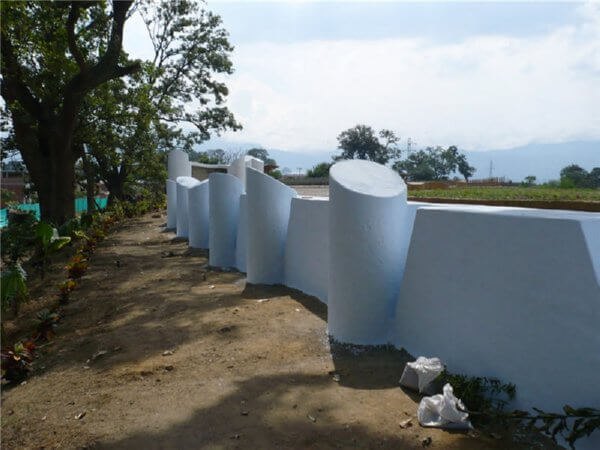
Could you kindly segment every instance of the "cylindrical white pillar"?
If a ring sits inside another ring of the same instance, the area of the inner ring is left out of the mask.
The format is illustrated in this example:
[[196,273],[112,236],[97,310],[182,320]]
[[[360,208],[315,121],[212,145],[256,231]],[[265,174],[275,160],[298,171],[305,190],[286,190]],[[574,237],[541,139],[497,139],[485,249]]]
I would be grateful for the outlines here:
[[402,232],[403,217],[406,212],[406,185],[399,175],[391,169],[377,163],[361,160],[337,162],[330,170],[329,247],[330,255],[328,305],[328,328],[330,336],[341,342],[367,345],[386,344],[390,338],[390,329],[401,282],[399,268],[402,264]]
[[329,257],[329,230],[328,226],[329,208],[328,197],[312,197],[310,198],[294,198],[291,202],[291,207],[285,251],[285,285],[299,290],[307,294],[315,296],[327,304]]
[[191,177],[191,163],[190,165],[188,154],[180,150],[172,150],[168,156],[168,178],[175,181],[178,177],[183,176]]
[[196,248],[205,249],[209,247],[209,180],[204,180],[197,185],[188,189],[188,220],[189,226],[188,235],[189,233],[188,243],[189,247]]
[[277,284],[284,282],[284,250],[290,213],[291,199],[297,196],[296,191],[273,178],[247,166],[246,173],[248,220],[247,235],[247,282],[258,284]]
[[243,193],[240,197],[240,203],[239,218],[236,241],[236,268],[241,272],[246,272],[247,268],[246,260],[247,256],[247,223],[248,219],[247,208],[247,195]]
[[177,203],[176,226],[176,237],[188,238],[189,230],[188,207],[188,189],[194,187],[200,183],[197,179],[185,176],[181,176],[176,179],[177,184],[176,205]]
[[176,229],[177,198],[177,186],[176,182],[170,179],[166,179],[167,203],[167,229]]
[[239,216],[240,198],[243,191],[243,185],[240,179],[232,175],[220,173],[210,173],[209,178],[209,208],[210,212],[209,239],[209,265],[216,267],[234,268],[236,264],[236,240]]

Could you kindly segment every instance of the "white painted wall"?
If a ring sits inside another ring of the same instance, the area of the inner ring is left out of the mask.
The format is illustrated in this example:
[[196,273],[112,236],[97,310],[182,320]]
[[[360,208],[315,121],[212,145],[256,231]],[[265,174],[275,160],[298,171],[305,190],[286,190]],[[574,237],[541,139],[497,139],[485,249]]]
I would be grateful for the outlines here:
[[329,248],[328,331],[338,341],[356,344],[385,344],[388,340],[388,332],[394,312],[401,281],[402,250],[405,216],[407,212],[405,183],[397,173],[389,168],[369,161],[352,160],[335,163],[330,170]]
[[240,197],[243,191],[242,180],[232,175],[220,173],[210,173],[209,178],[209,199],[210,221],[209,230],[209,262],[210,266],[229,268],[236,266],[236,251],[235,253],[237,231],[239,219]]
[[175,229],[176,227],[177,206],[176,202],[177,196],[177,186],[176,182],[170,179],[166,179],[167,205],[167,229]]
[[191,163],[190,165],[188,154],[180,150],[172,150],[168,156],[168,178],[171,180],[176,181],[178,177],[184,176],[187,177],[191,177]]
[[246,272],[247,268],[247,224],[248,220],[247,203],[247,195],[243,193],[240,197],[239,222],[237,231],[236,244],[236,268],[241,272]]
[[176,220],[176,237],[188,238],[189,231],[188,208],[188,189],[198,185],[200,182],[194,178],[186,176],[181,176],[176,179],[177,186],[176,191],[176,203],[177,207]]
[[297,196],[296,191],[274,179],[252,168],[246,167],[248,221],[247,234],[247,279],[249,283],[260,284],[277,284],[284,282],[284,252],[292,198]]
[[284,257],[285,285],[299,290],[305,293],[316,297],[323,302],[327,303],[329,264],[329,230],[328,226],[329,208],[328,197],[299,197],[291,199],[291,209]]
[[204,180],[197,185],[188,189],[188,222],[189,226],[188,233],[188,245],[192,248],[205,249],[209,247],[209,180]]
[[242,155],[231,163],[228,169],[228,173],[237,177],[241,179],[244,187],[244,193],[246,190],[246,167],[250,167],[254,168],[260,172],[264,172],[264,165],[263,161],[257,158],[247,155]]
[[595,267],[600,263],[600,250],[588,242],[600,240],[600,219],[598,214],[454,205],[450,207],[424,207],[417,211],[404,278],[396,310],[394,343],[414,354],[437,355],[446,363],[450,371],[480,376],[492,376],[517,384],[517,407],[527,408],[533,406],[557,412],[567,403],[574,407],[600,405],[598,374],[600,370],[600,287]]

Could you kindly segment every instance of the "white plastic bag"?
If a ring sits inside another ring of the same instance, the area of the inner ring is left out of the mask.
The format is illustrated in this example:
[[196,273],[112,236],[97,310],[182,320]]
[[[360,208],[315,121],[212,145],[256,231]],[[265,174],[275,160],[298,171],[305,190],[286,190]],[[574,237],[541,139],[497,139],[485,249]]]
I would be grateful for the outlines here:
[[417,415],[418,420],[421,426],[428,427],[437,427],[449,429],[460,429],[465,430],[473,428],[468,418],[468,413],[464,412],[465,408],[461,400],[454,396],[452,387],[449,383],[443,386],[443,393],[429,397],[424,397],[421,401],[418,408]]
[[439,358],[434,358],[418,357],[416,361],[407,363],[400,380],[401,385],[410,389],[417,390],[421,393],[434,393],[430,390],[431,384],[444,370],[444,366]]

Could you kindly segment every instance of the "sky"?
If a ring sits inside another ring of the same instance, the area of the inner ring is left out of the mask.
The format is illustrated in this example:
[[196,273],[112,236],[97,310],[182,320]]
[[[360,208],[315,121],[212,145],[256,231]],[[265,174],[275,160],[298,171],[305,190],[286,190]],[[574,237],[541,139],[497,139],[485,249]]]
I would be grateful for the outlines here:
[[[395,131],[405,144],[408,137],[420,147],[432,145],[456,145],[465,150],[505,149],[536,143],[557,143],[600,140],[600,2],[537,3],[345,2],[209,2],[206,7],[220,15],[235,47],[232,57],[235,73],[225,79],[231,91],[227,104],[245,128],[240,132],[224,134],[219,142],[250,143],[266,147],[300,152],[331,151],[337,147],[337,134],[359,123]],[[133,57],[148,57],[151,49],[140,17],[134,16],[126,24],[124,47]]]

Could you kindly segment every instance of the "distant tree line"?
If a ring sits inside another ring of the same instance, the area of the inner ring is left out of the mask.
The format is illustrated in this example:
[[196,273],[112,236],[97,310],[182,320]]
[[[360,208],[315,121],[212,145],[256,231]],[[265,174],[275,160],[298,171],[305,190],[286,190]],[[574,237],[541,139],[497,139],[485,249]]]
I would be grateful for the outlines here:
[[[400,138],[391,130],[383,129],[377,133],[372,127],[364,125],[357,125],[344,131],[337,137],[338,143],[338,148],[343,151],[340,155],[333,157],[334,162],[347,159],[361,159],[373,161],[382,164],[392,163],[392,168],[397,171],[408,181],[447,180],[453,173],[457,172],[461,174],[467,182],[475,172],[475,168],[469,165],[465,154],[460,152],[456,146],[451,146],[447,148],[437,147],[429,147],[416,151],[402,151],[398,145]],[[323,162],[315,166],[306,173],[308,177],[321,177],[328,176],[331,163]]]

